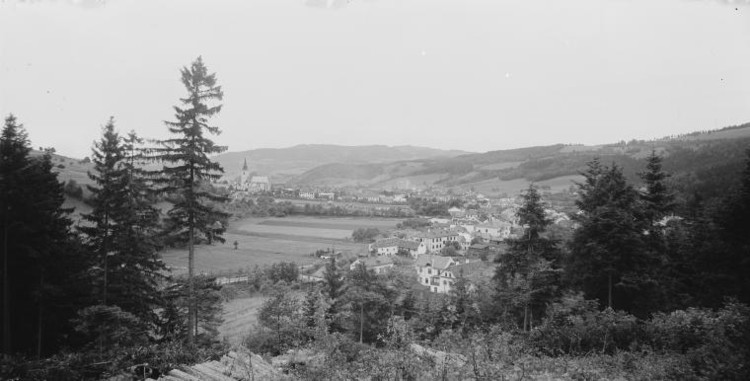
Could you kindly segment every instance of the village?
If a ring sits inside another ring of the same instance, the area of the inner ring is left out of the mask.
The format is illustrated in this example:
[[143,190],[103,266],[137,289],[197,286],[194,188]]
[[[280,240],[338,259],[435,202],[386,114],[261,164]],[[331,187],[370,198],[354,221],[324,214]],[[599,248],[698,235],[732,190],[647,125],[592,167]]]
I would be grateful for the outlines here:
[[[415,289],[437,294],[448,294],[459,278],[465,279],[472,290],[476,282],[489,279],[493,276],[498,256],[503,255],[508,249],[507,239],[517,238],[523,231],[516,214],[521,202],[520,195],[492,198],[472,190],[459,192],[439,187],[381,190],[330,187],[323,188],[292,186],[288,184],[271,184],[269,177],[250,174],[246,159],[238,176],[227,176],[214,184],[227,190],[232,201],[237,203],[248,202],[263,196],[270,197],[277,203],[291,201],[322,204],[327,206],[340,205],[351,211],[380,212],[391,210],[394,206],[408,209],[407,219],[390,229],[365,238],[361,250],[357,252],[329,251],[320,254],[318,263],[299,265],[300,273],[299,280],[303,282],[324,282],[325,263],[333,258],[345,270],[353,271],[359,265],[378,274],[384,274],[394,270],[412,272]],[[554,224],[570,226],[570,219],[567,213],[550,208],[545,209],[546,216]],[[431,215],[420,215],[411,206],[415,200],[441,206]],[[220,277],[217,282],[223,284],[246,281],[246,277]]]

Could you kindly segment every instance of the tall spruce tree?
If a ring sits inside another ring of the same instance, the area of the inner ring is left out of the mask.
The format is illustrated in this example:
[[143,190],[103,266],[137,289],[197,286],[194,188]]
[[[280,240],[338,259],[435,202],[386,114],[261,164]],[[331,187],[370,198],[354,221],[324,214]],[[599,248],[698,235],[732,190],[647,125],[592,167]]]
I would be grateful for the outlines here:
[[82,288],[82,280],[86,279],[88,264],[77,244],[76,238],[70,231],[71,221],[68,217],[70,210],[63,208],[63,187],[52,170],[52,158],[48,153],[31,159],[27,133],[11,114],[6,120],[0,139],[0,221],[2,225],[3,299],[3,352],[7,355],[13,353],[34,353],[38,356],[51,352],[59,346],[61,337],[72,330],[69,319],[73,317],[77,309],[87,303]]
[[154,239],[157,233],[158,213],[147,201],[148,190],[137,164],[136,147],[137,137],[131,133],[128,140],[123,139],[115,130],[114,121],[111,117],[104,128],[101,140],[95,143],[92,154],[95,172],[88,174],[95,184],[87,186],[92,194],[93,211],[82,217],[90,223],[79,228],[86,236],[91,251],[97,254],[100,273],[99,279],[100,303],[106,305],[115,305],[139,318],[143,324],[154,325],[159,321],[154,311],[163,304],[159,296],[158,284],[166,267],[158,256],[158,242]]
[[94,164],[94,172],[88,172],[88,177],[96,184],[86,186],[92,195],[90,199],[93,205],[93,211],[82,216],[90,224],[79,228],[88,237],[87,242],[92,252],[96,253],[99,273],[98,289],[100,296],[100,303],[104,305],[108,304],[110,261],[111,256],[118,255],[114,242],[116,231],[122,221],[122,215],[126,213],[127,193],[127,175],[122,165],[124,154],[120,137],[114,128],[114,119],[110,118],[104,128],[102,137],[99,142],[95,142],[92,151],[92,160]]
[[585,179],[583,183],[578,183],[579,199],[575,202],[581,212],[573,217],[579,225],[570,244],[571,251],[567,271],[571,281],[585,292],[590,297],[605,301],[607,306],[628,309],[633,308],[632,299],[649,280],[640,278],[640,270],[645,268],[642,237],[645,229],[638,202],[638,193],[626,180],[619,166],[613,163],[611,167],[602,166],[596,159],[588,164],[588,171],[582,173]]
[[668,188],[666,181],[670,175],[662,170],[662,159],[653,149],[651,153],[646,159],[646,170],[638,174],[643,182],[640,198],[644,227],[647,234],[644,238],[644,263],[640,273],[640,279],[648,279],[652,286],[642,290],[638,303],[643,308],[650,310],[657,310],[667,308],[674,304],[674,299],[679,292],[679,281],[676,275],[681,264],[680,259],[673,250],[667,249],[674,244],[667,241],[677,237],[676,225],[667,229],[665,217],[669,216],[675,209],[675,196]]
[[[644,183],[645,189],[641,194],[640,197],[644,205],[643,213],[647,223],[652,227],[664,217],[673,212],[675,207],[674,194],[669,191],[667,187],[666,180],[670,175],[662,170],[662,158],[654,151],[646,158],[646,170],[638,174]],[[658,229],[649,228],[650,233],[657,233]]]
[[530,329],[532,325],[533,311],[538,310],[537,317],[541,319],[544,306],[554,297],[559,283],[557,266],[559,261],[559,252],[554,241],[542,235],[552,222],[545,215],[544,204],[538,191],[532,183],[523,195],[523,203],[517,213],[520,224],[525,228],[522,236],[508,240],[509,246],[508,252],[499,257],[499,264],[496,269],[494,278],[498,302],[501,310],[512,316],[521,318],[524,330]]
[[211,160],[208,155],[224,152],[226,147],[216,145],[207,135],[217,135],[221,132],[218,127],[209,125],[209,119],[220,112],[221,106],[212,103],[223,99],[223,93],[221,87],[217,85],[216,76],[209,73],[200,56],[188,67],[181,69],[181,78],[188,94],[186,98],[180,99],[181,105],[175,107],[175,121],[166,122],[170,133],[176,137],[158,142],[159,146],[153,149],[152,159],[165,164],[155,181],[163,186],[160,191],[172,197],[174,201],[172,208],[167,213],[167,234],[188,246],[188,283],[189,287],[188,330],[188,342],[192,345],[196,332],[196,308],[193,282],[194,272],[194,254],[196,239],[212,237],[223,243],[221,236],[214,234],[213,225],[218,221],[225,220],[228,215],[213,207],[211,202],[227,202],[227,197],[211,192],[210,187],[203,186],[205,182],[219,179],[223,171],[220,164]]

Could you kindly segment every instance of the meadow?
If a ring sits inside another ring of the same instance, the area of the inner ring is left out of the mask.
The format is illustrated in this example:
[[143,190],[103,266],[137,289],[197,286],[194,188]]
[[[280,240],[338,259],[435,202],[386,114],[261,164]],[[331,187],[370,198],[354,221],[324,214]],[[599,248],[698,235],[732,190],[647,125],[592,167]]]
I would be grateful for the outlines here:
[[235,345],[241,344],[244,337],[247,333],[257,322],[258,313],[266,298],[262,296],[253,296],[251,297],[239,298],[227,301],[223,305],[222,323],[218,329],[221,338],[227,340],[230,344]]
[[[385,219],[344,217],[338,218],[296,217],[247,218],[231,222],[225,235],[226,243],[203,244],[196,246],[195,259],[195,273],[222,274],[231,274],[257,265],[261,266],[283,261],[289,261],[304,265],[318,260],[310,254],[318,250],[330,249],[343,252],[346,256],[354,256],[367,250],[367,245],[351,241],[350,237],[354,229],[361,227],[375,227],[381,230],[393,229],[400,219]],[[170,249],[162,252],[162,258],[175,274],[187,273],[188,254],[186,249]],[[237,241],[237,250],[233,245]]]

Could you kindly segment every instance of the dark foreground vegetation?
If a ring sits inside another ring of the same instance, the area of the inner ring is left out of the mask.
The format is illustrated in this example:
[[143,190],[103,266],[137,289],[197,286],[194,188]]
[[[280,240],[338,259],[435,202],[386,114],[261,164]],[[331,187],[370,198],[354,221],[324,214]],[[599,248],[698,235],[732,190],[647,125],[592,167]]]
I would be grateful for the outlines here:
[[[652,154],[636,180],[626,178],[621,167],[590,159],[577,190],[573,229],[551,233],[541,194],[531,185],[517,213],[524,233],[508,242],[508,251],[494,259],[495,274],[487,280],[458,277],[449,295],[432,294],[416,284],[413,269],[406,267],[379,275],[361,266],[352,270],[333,259],[327,264],[322,282],[300,286],[294,264],[280,264],[255,273],[243,287],[266,292],[268,298],[259,312],[259,325],[246,334],[244,347],[266,356],[300,354],[282,365],[288,373],[307,379],[401,379],[405,380],[466,379],[486,380],[555,377],[574,379],[750,379],[750,171],[750,149],[743,169],[709,198],[700,197],[700,189],[692,187],[690,196],[670,187],[659,156]],[[52,380],[101,379],[147,363],[153,377],[177,365],[213,359],[227,352],[217,335],[222,298],[232,294],[210,278],[193,274],[194,244],[221,241],[228,217],[219,206],[228,200],[205,184],[218,177],[222,169],[207,156],[223,150],[206,137],[220,132],[207,121],[220,110],[221,89],[200,59],[182,70],[182,80],[188,94],[175,109],[175,121],[167,124],[174,137],[148,147],[133,133],[120,137],[111,119],[93,149],[90,193],[93,210],[75,226],[63,206],[63,192],[79,194],[73,185],[66,190],[53,173],[49,154],[31,159],[28,137],[15,116],[6,117],[0,141],[0,228],[2,232],[2,354],[0,378]],[[190,255],[188,276],[172,277],[158,253],[166,245],[185,247]],[[168,198],[173,206],[164,216],[152,204],[157,197]],[[142,170],[146,162],[163,163],[162,170],[151,172]],[[417,210],[436,207],[426,203],[412,206]],[[360,231],[362,242],[370,239],[368,231]]]

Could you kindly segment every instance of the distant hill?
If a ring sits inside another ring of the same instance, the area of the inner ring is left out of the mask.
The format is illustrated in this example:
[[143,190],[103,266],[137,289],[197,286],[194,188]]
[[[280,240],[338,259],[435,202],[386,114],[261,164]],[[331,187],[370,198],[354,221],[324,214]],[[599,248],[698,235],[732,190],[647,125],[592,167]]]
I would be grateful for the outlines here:
[[732,179],[720,177],[740,168],[744,160],[743,150],[750,146],[750,123],[718,130],[698,132],[648,141],[635,140],[594,146],[574,145],[556,145],[493,151],[482,153],[439,158],[400,161],[393,163],[375,163],[361,164],[349,162],[341,164],[320,166],[290,179],[290,183],[301,185],[360,186],[379,188],[422,188],[434,185],[471,189],[490,194],[516,193],[532,182],[556,190],[567,189],[586,167],[586,163],[594,157],[600,157],[605,164],[614,162],[623,167],[627,176],[636,181],[638,172],[643,170],[643,160],[653,149],[665,157],[664,168],[673,173],[675,186],[686,192],[699,192],[710,196],[718,187],[729,186]]
[[272,149],[268,148],[237,152],[230,152],[218,155],[215,158],[223,167],[228,176],[235,176],[239,174],[244,161],[247,160],[249,171],[258,173],[259,175],[270,176],[273,182],[282,181],[316,167],[328,164],[362,164],[383,163],[407,160],[417,160],[429,158],[449,158],[469,153],[465,151],[444,150],[412,146],[386,146],[382,145],[358,146],[319,145],[299,145],[287,148]]

